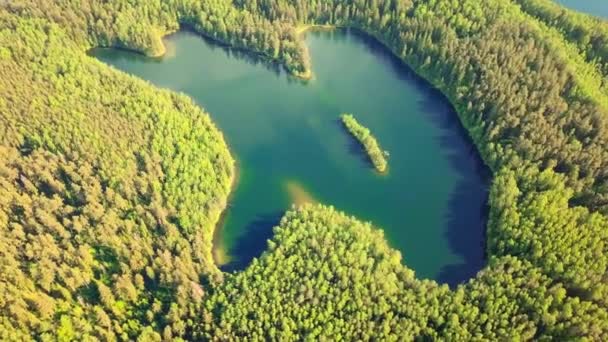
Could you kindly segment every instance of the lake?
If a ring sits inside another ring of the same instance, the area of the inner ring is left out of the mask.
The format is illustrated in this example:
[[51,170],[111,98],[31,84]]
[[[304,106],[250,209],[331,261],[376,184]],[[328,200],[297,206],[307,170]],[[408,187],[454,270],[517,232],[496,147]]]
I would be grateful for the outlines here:
[[[466,281],[484,266],[486,207],[489,174],[447,100],[418,77],[375,40],[348,30],[306,33],[306,42],[310,50],[315,78],[305,83],[289,76],[277,66],[265,63],[248,54],[223,47],[190,32],[180,32],[167,38],[168,55],[160,59],[152,59],[130,52],[112,49],[96,49],[91,53],[99,59],[119,69],[147,80],[156,85],[186,93],[204,108],[223,132],[239,168],[239,180],[219,232],[218,249],[225,251],[229,259],[223,270],[241,269],[266,248],[266,242],[282,215],[293,203],[310,199],[333,206],[383,229],[391,246],[401,251],[406,265],[415,270],[418,276],[451,284]],[[388,175],[376,174],[361,148],[339,123],[339,114],[350,112],[375,135],[382,147],[390,152]]]
[[608,18],[608,1],[604,0],[554,0],[557,2],[565,6],[578,11],[583,12],[594,15],[599,17]]

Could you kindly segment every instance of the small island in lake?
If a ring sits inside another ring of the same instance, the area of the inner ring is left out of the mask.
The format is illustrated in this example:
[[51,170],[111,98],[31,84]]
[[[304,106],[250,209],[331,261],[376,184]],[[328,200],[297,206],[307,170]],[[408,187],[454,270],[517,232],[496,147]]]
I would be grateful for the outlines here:
[[376,170],[382,173],[386,171],[388,165],[384,151],[380,147],[375,137],[371,133],[369,129],[359,123],[352,114],[345,113],[340,116],[343,124],[346,128],[363,146]]

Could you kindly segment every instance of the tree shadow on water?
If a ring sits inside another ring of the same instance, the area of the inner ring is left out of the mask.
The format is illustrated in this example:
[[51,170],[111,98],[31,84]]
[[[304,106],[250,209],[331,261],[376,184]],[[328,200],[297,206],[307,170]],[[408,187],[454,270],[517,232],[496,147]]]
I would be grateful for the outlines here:
[[442,150],[446,151],[448,160],[451,167],[458,175],[459,179],[450,196],[446,217],[445,234],[451,251],[463,259],[462,263],[446,265],[440,270],[437,281],[453,287],[474,277],[478,271],[484,267],[486,260],[485,250],[486,240],[486,229],[488,214],[488,207],[487,202],[489,185],[491,180],[491,172],[482,159],[467,131],[462,125],[456,112],[443,95],[436,89],[427,84],[424,89],[425,97],[420,106],[442,133],[438,138]]
[[282,63],[264,56],[263,54],[243,47],[234,46],[229,43],[224,42],[213,36],[197,30],[193,27],[186,24],[181,24],[180,30],[165,37],[166,40],[170,40],[173,37],[180,35],[187,34],[199,37],[210,50],[218,50],[223,52],[228,59],[234,59],[245,62],[253,66],[258,66],[263,68],[275,75],[276,77],[285,76],[288,82],[291,83],[306,84],[307,80],[300,79],[292,75],[287,71]]
[[365,149],[362,145],[348,130],[344,125],[341,119],[337,119],[333,121],[338,127],[341,131],[341,132],[347,136],[347,144],[346,149],[350,155],[361,161],[361,165],[363,165],[367,168],[375,170],[375,167]]
[[482,159],[468,132],[463,126],[455,110],[445,95],[420,76],[385,46],[373,37],[356,30],[349,30],[347,34],[365,45],[368,51],[392,69],[399,79],[413,85],[422,92],[422,99],[418,104],[420,109],[426,117],[442,133],[437,138],[442,151],[446,154],[450,167],[460,178],[450,194],[444,229],[446,238],[451,252],[462,258],[462,262],[443,266],[435,280],[441,283],[446,283],[452,287],[469,280],[485,265],[486,226],[488,215],[487,197],[491,177],[491,172]]
[[273,228],[279,225],[281,219],[284,215],[284,212],[277,212],[269,214],[260,214],[248,224],[244,231],[230,251],[231,258],[230,262],[219,268],[225,272],[231,272],[245,269],[251,262],[255,258],[260,256],[267,248],[267,242],[273,235]]
[[[385,46],[373,37],[355,29],[347,29],[345,35],[363,44],[370,53],[383,63],[389,66],[398,79],[416,87],[422,94],[422,99],[417,105],[429,121],[433,125],[441,132],[437,138],[441,149],[445,154],[451,169],[456,173],[459,179],[450,195],[443,229],[450,251],[463,259],[460,263],[444,265],[435,279],[452,287],[469,280],[485,265],[486,226],[488,214],[487,198],[491,175],[489,168],[485,165],[467,130],[463,126],[456,112],[445,95],[420,76]],[[354,138],[349,146],[349,152],[365,161],[366,165],[373,167],[367,155]]]
[[462,258],[462,262],[443,266],[435,280],[441,283],[447,283],[451,288],[470,279],[485,265],[486,224],[488,215],[487,199],[491,175],[490,170],[484,163],[468,132],[463,126],[455,110],[445,95],[420,76],[399,58],[392,53],[386,46],[374,38],[356,30],[351,30],[348,34],[365,45],[368,51],[392,69],[399,79],[412,85],[422,92],[422,99],[418,104],[420,109],[426,117],[441,133],[437,138],[441,149],[445,154],[451,169],[460,177],[450,195],[444,227],[445,235],[451,252]]
[[485,231],[487,219],[487,205],[484,201],[479,207],[480,197],[487,198],[487,191],[477,188],[477,184],[470,182],[460,182],[450,196],[445,234],[451,251],[463,258],[462,263],[446,265],[441,269],[437,277],[437,281],[448,284],[452,288],[461,283],[465,282],[474,277],[484,266],[486,261],[485,250],[485,242],[486,236]]
[[389,66],[397,77],[401,80],[415,83],[416,86],[420,86],[424,88],[430,88],[430,84],[421,77],[397,56],[383,43],[365,32],[353,28],[345,29],[346,34],[344,36],[350,37],[356,42],[363,45],[370,54],[381,63]]
[[[421,104],[426,113],[431,116],[432,122],[440,128],[442,133],[438,138],[443,150],[448,151],[448,160],[453,170],[459,175],[460,179],[450,196],[446,218],[446,230],[445,234],[451,251],[464,259],[461,263],[444,266],[437,277],[438,281],[453,287],[474,277],[484,267],[486,260],[485,250],[486,240],[486,228],[488,216],[488,190],[491,179],[491,173],[489,169],[484,163],[467,131],[462,125],[457,113],[442,94],[438,90],[427,85],[425,100]],[[438,97],[443,100],[436,101]]]

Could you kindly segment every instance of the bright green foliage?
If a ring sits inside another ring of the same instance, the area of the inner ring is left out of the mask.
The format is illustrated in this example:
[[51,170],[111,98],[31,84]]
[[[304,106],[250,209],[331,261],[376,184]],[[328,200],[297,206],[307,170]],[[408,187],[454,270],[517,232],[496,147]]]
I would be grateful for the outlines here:
[[12,339],[7,334],[74,334],[74,339],[81,340],[88,335],[136,338],[144,325],[168,327],[178,337],[186,332],[182,318],[192,314],[205,292],[199,284],[201,276],[219,276],[211,254],[213,230],[225,203],[233,177],[233,163],[223,139],[206,114],[184,96],[154,89],[144,82],[119,73],[87,56],[55,25],[4,16],[0,28],[0,42],[3,52],[0,62],[0,224],[0,340]]
[[608,24],[600,19],[583,14],[577,13],[561,6],[555,2],[550,0],[517,0],[523,10],[534,16],[548,25],[553,27],[563,34],[565,38],[575,44],[588,61],[596,65],[601,71],[605,77],[608,77]]
[[385,172],[387,168],[387,162],[384,151],[380,147],[375,137],[371,133],[369,129],[362,125],[350,114],[342,114],[340,117],[345,127],[364,148],[374,166],[378,172]]
[[[297,336],[304,335],[316,340],[323,336],[327,338],[333,336],[351,340],[374,336],[383,340],[382,330],[397,331],[411,338],[417,334],[421,324],[411,319],[424,317],[424,310],[413,302],[413,297],[405,298],[398,294],[411,283],[416,283],[413,272],[404,268],[400,263],[400,253],[388,248],[382,232],[330,208],[320,207],[306,207],[287,213],[275,231],[274,239],[269,243],[269,251],[249,266],[246,271],[229,278],[206,305],[210,312],[219,312],[219,324],[207,326],[215,336],[250,336],[255,339],[271,338],[281,340],[295,340]],[[392,307],[398,311],[400,316],[386,325],[373,319]]]
[[488,250],[491,255],[515,255],[527,259],[544,270],[553,278],[561,281],[579,297],[599,302],[602,306],[608,306],[608,284],[605,279],[608,265],[608,221],[605,216],[595,213],[590,213],[585,207],[568,208],[568,203],[572,196],[572,190],[564,186],[564,177],[547,170],[541,173],[533,167],[522,172],[502,171],[497,174],[490,196],[491,213],[488,228]]
[[24,17],[49,19],[67,30],[68,35],[83,47],[111,46],[131,49],[153,56],[161,55],[165,50],[162,40],[162,36],[185,26],[226,44],[255,52],[281,63],[292,73],[303,73],[310,68],[303,44],[297,40],[297,34],[292,25],[279,21],[272,21],[256,11],[248,11],[228,0],[130,0],[108,1],[90,0],[80,1],[12,0],[3,5],[8,11]]
[[[606,23],[551,6],[546,1],[352,0],[153,0],[81,1],[13,0],[2,2],[0,13],[0,340],[142,340],[245,337],[283,339],[413,339],[477,340],[574,339],[608,340],[608,258],[606,229],[608,208],[608,92],[606,88]],[[246,270],[222,279],[211,258],[212,232],[228,195],[233,176],[233,162],[222,137],[205,113],[184,96],[161,90],[112,69],[86,56],[86,50],[97,45],[129,48],[154,56],[164,52],[161,36],[185,26],[223,42],[258,53],[283,64],[293,74],[308,74],[310,67],[297,28],[312,23],[358,28],[375,37],[449,97],[482,155],[497,175],[490,196],[487,267],[474,279],[452,291],[433,282],[416,280],[376,229],[324,206],[289,211],[264,255]]]
[[601,340],[608,337],[608,313],[596,304],[567,296],[567,291],[529,263],[513,257],[493,259],[488,267],[474,280],[452,291],[433,282],[414,279],[414,272],[402,266],[400,253],[389,248],[381,232],[330,207],[306,206],[287,213],[277,228],[268,250],[245,271],[227,278],[206,303],[207,317],[214,313],[216,321],[202,321],[198,337],[204,338],[231,339],[249,337],[256,340],[274,339],[283,341],[308,340],[408,340],[423,338],[464,341],[474,339],[501,340],[526,340],[535,337],[568,340],[579,335]]
[[[284,65],[294,74],[307,74],[310,68],[306,51],[297,35],[297,27],[306,24],[326,24],[358,28],[374,36],[446,94],[453,103],[487,163],[494,169],[506,163],[516,168],[528,160],[543,168],[552,168],[567,175],[568,185],[575,190],[574,201],[594,210],[608,211],[608,95],[603,74],[596,68],[607,44],[601,44],[607,24],[570,12],[561,12],[559,24],[552,20],[541,0],[529,2],[522,8],[517,1],[439,1],[417,0],[413,1],[295,0],[240,1],[219,0],[89,1],[87,7],[75,2],[54,2],[43,0],[13,0],[6,5],[9,10],[22,16],[49,19],[65,27],[69,35],[84,48],[101,45],[126,47],[154,55],[162,51],[160,36],[184,25],[225,43],[257,52]],[[574,40],[569,32],[580,32],[593,36],[588,45]],[[537,14],[539,21],[528,13]]]

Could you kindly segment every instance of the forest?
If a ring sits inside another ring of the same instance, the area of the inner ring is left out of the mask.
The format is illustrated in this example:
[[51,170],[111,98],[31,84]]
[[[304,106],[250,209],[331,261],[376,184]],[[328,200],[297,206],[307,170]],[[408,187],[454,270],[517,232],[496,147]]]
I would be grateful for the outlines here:
[[345,113],[341,114],[340,118],[344,126],[349,132],[363,147],[369,158],[377,171],[381,173],[386,171],[388,163],[385,156],[385,152],[381,149],[379,144],[376,139],[371,133],[369,129],[359,123],[353,115]]
[[[0,341],[75,341],[268,340],[608,340],[608,46],[608,22],[563,9],[549,0],[83,0],[79,1],[13,0],[0,3]],[[308,25],[329,25],[361,30],[385,44],[394,54],[449,98],[492,174],[487,232],[487,266],[474,278],[454,288],[417,278],[385,240],[380,229],[325,205],[307,205],[289,210],[275,229],[266,251],[242,272],[222,273],[214,263],[211,251],[214,228],[225,206],[236,170],[224,138],[207,113],[185,95],[161,89],[105,65],[86,54],[92,47],[119,47],[158,57],[165,51],[162,36],[185,27],[223,43],[249,51],[281,65],[295,77],[309,75],[312,67],[298,28]]]

